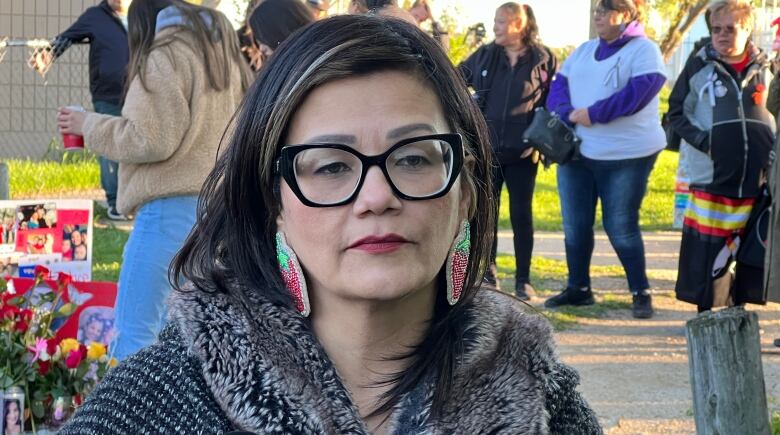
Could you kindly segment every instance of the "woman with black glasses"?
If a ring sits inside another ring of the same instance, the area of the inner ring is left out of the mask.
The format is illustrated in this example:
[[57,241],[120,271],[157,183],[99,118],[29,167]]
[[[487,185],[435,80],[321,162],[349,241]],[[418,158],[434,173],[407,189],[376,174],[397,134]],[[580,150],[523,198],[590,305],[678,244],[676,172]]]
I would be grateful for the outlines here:
[[485,125],[462,80],[436,42],[414,26],[394,19],[343,15],[318,22],[293,35],[271,58],[239,110],[228,143],[200,196],[197,224],[174,263],[172,276],[189,281],[175,291],[170,301],[171,320],[158,342],[111,371],[61,433],[218,433],[241,430],[262,434],[400,434],[423,433],[589,434],[601,432],[594,415],[576,390],[578,375],[555,357],[550,327],[542,318],[519,311],[514,297],[478,288],[489,257],[494,224],[490,178],[491,165]]

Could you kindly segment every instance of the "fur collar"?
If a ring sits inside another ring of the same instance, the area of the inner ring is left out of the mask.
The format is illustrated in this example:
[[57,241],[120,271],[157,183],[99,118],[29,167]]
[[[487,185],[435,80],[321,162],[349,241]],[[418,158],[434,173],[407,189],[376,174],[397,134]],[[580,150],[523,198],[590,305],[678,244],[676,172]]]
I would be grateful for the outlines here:
[[[260,301],[249,310],[228,295],[194,290],[174,293],[169,300],[171,321],[177,327],[187,349],[201,361],[203,375],[216,401],[235,428],[258,433],[368,434],[367,430],[332,364],[310,329],[306,320],[288,308]],[[443,417],[435,425],[429,421],[431,382],[419,386],[405,397],[391,417],[392,433],[415,434],[451,433],[497,433],[530,434],[547,433],[548,420],[545,393],[558,376],[551,376],[559,366],[553,349],[551,328],[543,318],[518,311],[514,298],[495,292],[481,290],[470,306],[462,357],[455,371],[456,375],[451,397],[446,403]]]

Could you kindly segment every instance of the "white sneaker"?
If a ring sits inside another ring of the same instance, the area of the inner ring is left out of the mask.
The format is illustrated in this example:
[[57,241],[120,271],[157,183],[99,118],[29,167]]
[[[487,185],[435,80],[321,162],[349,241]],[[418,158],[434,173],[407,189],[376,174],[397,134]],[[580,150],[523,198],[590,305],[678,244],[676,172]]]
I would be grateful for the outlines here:
[[126,216],[118,212],[114,206],[110,207],[109,207],[107,211],[107,215],[108,219],[116,221],[127,221],[128,219]]

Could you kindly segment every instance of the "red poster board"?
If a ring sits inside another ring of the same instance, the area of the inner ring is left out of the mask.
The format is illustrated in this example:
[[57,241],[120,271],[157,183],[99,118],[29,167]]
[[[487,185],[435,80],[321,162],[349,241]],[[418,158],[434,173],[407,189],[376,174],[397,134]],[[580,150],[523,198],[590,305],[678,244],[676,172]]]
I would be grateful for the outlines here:
[[[60,295],[62,301],[57,306],[72,302],[78,306],[74,314],[61,324],[53,325],[57,339],[74,338],[85,344],[95,341],[108,345],[114,333],[114,309],[117,292],[117,284],[110,282],[81,282],[73,281],[68,285],[68,289]],[[35,279],[23,278],[12,278],[10,282],[18,295],[26,293],[35,284]],[[34,298],[38,294],[59,290],[56,280],[44,280],[32,293],[30,297]]]

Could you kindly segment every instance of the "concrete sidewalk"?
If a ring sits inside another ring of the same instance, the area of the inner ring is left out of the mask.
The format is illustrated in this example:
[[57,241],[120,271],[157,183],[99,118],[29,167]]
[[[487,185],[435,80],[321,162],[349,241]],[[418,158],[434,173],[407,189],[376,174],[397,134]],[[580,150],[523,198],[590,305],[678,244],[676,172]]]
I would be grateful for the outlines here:
[[[679,232],[645,232],[643,236],[648,267],[654,269],[677,270],[679,254],[680,239],[681,235]],[[566,261],[563,232],[541,232],[537,231],[535,235],[533,255],[557,260]],[[605,233],[602,231],[595,234],[596,244],[592,260],[592,265],[620,265],[620,262]],[[500,231],[498,237],[498,252],[514,255],[513,240],[513,233],[509,231]]]

